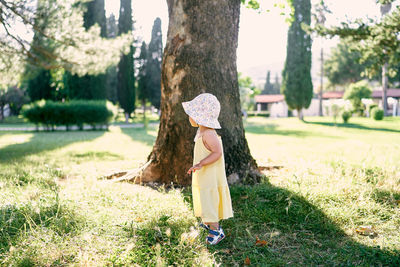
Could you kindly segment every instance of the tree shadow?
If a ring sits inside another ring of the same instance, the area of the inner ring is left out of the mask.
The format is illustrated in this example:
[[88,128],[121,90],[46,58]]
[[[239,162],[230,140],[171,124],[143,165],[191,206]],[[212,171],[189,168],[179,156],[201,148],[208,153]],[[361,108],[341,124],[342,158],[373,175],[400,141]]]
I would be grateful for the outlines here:
[[[390,251],[376,247],[370,247],[357,242],[349,236],[334,222],[325,215],[323,211],[312,204],[306,199],[291,191],[268,184],[261,184],[253,186],[231,186],[231,194],[234,213],[234,217],[221,222],[226,234],[225,240],[215,247],[209,247],[209,251],[215,254],[219,262],[224,266],[242,265],[247,256],[253,266],[281,266],[285,265],[314,266],[400,266],[400,250]],[[191,190],[185,190],[185,200],[192,205]],[[268,241],[268,246],[256,246],[256,238]]]
[[245,126],[245,132],[248,133],[267,135],[274,135],[293,136],[305,138],[306,137],[319,137],[332,138],[339,139],[342,138],[338,136],[328,135],[324,133],[312,131],[289,130],[284,130],[278,129],[279,125],[275,124],[265,124],[267,125],[251,124],[247,123]]
[[[20,160],[21,158],[32,155],[54,150],[68,145],[77,142],[91,141],[104,135],[105,131],[73,131],[69,132],[19,132],[15,134],[32,134],[33,136],[27,142],[9,145],[0,149],[0,163],[7,163]],[[0,137],[3,135],[9,134],[11,133],[0,133]]]
[[339,123],[335,124],[331,122],[321,122],[303,121],[308,124],[312,124],[326,126],[342,128],[359,129],[363,130],[380,131],[387,132],[400,133],[400,130],[384,128],[368,127],[359,124],[351,123]]
[[394,192],[377,188],[375,188],[373,192],[372,197],[376,203],[389,205],[393,208],[397,208],[400,204],[400,192]]
[[148,133],[148,130],[156,130],[156,126],[148,126],[148,129],[142,128],[121,128],[122,133],[123,133],[128,136],[134,141],[140,142],[145,144],[149,146],[153,146],[156,139],[156,136],[152,135]]

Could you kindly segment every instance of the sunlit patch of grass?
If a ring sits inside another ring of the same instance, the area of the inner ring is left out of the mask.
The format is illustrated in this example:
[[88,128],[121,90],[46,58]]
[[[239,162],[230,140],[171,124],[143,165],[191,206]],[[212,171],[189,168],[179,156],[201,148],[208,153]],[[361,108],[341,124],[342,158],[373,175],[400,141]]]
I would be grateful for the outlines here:
[[[235,217],[221,223],[228,237],[215,247],[208,247],[204,244],[205,232],[199,229],[191,208],[191,189],[158,189],[126,183],[113,183],[99,178],[114,171],[133,169],[145,162],[157,135],[157,127],[126,129],[112,126],[108,132],[10,133],[0,133],[0,155],[0,172],[0,266],[63,266],[67,265],[90,266],[211,266],[220,264],[224,266],[242,266],[247,256],[253,266],[278,266],[287,265],[310,266],[324,265],[333,266],[399,266],[400,246],[400,169],[398,165],[400,154],[399,120],[388,118],[381,122],[360,118],[351,118],[351,125],[334,126],[330,118],[306,118],[307,124],[293,118],[270,120],[263,118],[249,118],[246,123],[246,136],[253,155],[261,165],[284,166],[267,172],[262,184],[251,186],[231,186],[231,192]],[[354,230],[363,225],[372,226],[377,235],[364,237]],[[257,244],[257,240],[266,241]]]

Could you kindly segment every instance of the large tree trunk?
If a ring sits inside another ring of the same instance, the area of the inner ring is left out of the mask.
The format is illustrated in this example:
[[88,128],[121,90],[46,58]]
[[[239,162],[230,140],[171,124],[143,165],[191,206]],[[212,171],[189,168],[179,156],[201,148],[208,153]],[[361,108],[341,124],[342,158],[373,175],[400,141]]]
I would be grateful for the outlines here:
[[222,128],[219,132],[223,140],[226,169],[229,182],[242,182],[247,179],[258,179],[260,175],[255,161],[250,154],[247,142],[245,138],[241,114],[236,65],[236,51],[238,39],[238,30],[240,10],[240,0],[204,0],[200,1],[178,0],[167,0],[169,15],[169,24],[166,48],[163,55],[161,85],[161,114],[159,130],[157,139],[149,158],[149,164],[142,172],[139,181],[144,182],[172,183],[186,185],[191,183],[191,177],[185,173],[192,166],[195,128],[191,127],[187,116],[184,112],[181,103],[192,99],[199,94],[206,92],[214,94],[219,100],[221,104],[221,112],[219,118]]

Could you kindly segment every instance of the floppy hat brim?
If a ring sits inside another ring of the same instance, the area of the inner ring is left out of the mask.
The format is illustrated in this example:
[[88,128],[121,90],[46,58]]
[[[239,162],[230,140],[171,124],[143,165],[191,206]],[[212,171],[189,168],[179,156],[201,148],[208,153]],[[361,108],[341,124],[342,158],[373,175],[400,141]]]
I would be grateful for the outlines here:
[[216,119],[211,121],[205,121],[200,118],[202,117],[196,116],[198,115],[193,113],[190,108],[191,102],[192,101],[188,101],[186,102],[182,102],[183,110],[184,108],[185,113],[193,119],[197,124],[207,127],[215,129],[221,129],[220,123]]

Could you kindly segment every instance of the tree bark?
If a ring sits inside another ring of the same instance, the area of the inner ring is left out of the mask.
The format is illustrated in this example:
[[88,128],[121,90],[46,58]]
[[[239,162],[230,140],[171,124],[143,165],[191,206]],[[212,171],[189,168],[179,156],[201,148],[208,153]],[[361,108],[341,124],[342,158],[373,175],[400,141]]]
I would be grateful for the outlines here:
[[303,121],[304,119],[303,113],[303,109],[297,109],[297,113],[298,119]]
[[169,15],[169,24],[166,47],[163,55],[161,81],[161,115],[158,135],[152,151],[148,158],[150,163],[142,172],[139,181],[148,182],[171,183],[185,185],[191,184],[191,177],[185,173],[192,166],[195,128],[191,127],[188,118],[183,109],[181,103],[192,99],[201,93],[207,92],[215,95],[221,103],[221,112],[219,118],[222,128],[218,133],[222,136],[228,181],[232,183],[257,180],[261,177],[255,161],[250,154],[247,142],[245,138],[241,114],[236,63],[236,52],[238,40],[238,30],[240,10],[240,0],[204,0],[200,1],[178,0],[167,0]]

